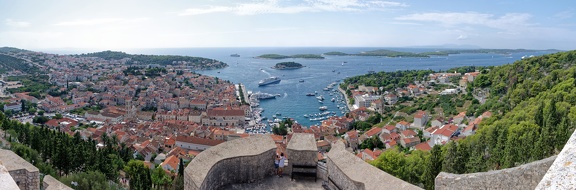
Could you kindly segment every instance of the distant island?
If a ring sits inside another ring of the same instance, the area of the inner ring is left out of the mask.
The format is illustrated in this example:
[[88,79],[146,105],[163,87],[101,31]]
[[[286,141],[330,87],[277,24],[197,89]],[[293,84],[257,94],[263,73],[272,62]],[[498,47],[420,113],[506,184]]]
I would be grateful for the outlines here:
[[283,70],[290,69],[294,69],[303,68],[304,66],[302,64],[294,62],[280,62],[282,63],[278,63],[273,67],[271,68],[276,69]]
[[373,56],[396,57],[419,57],[442,56],[447,56],[451,54],[472,53],[487,53],[504,54],[508,54],[522,52],[550,51],[556,52],[560,52],[560,50],[553,49],[543,50],[538,50],[516,49],[472,49],[450,50],[443,50],[428,52],[416,53],[395,51],[391,50],[381,49],[379,50],[375,50],[349,54],[347,53],[335,51],[323,53],[322,55],[335,56]]
[[289,56],[285,55],[273,54],[264,54],[259,56],[258,56],[255,58],[268,59],[281,59],[294,58],[313,59],[324,59],[324,57],[320,55],[314,54],[298,54]]
[[132,54],[128,54],[123,52],[113,51],[106,51],[91,53],[75,55],[81,57],[97,57],[102,58],[106,60],[117,60],[128,59],[125,64],[132,65],[158,65],[162,66],[173,65],[173,66],[177,65],[187,67],[192,69],[201,70],[220,69],[228,66],[227,64],[217,60],[199,57],[184,56],[168,55],[152,55]]

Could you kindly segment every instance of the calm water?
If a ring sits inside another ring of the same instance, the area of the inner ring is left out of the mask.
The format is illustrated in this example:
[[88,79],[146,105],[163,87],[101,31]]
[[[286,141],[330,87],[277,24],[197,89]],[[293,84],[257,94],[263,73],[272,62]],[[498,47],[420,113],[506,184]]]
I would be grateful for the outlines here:
[[[374,50],[380,48],[176,48],[172,49],[142,49],[124,50],[128,53],[183,55],[204,57],[219,60],[229,64],[229,67],[223,69],[206,71],[199,71],[198,73],[216,77],[236,83],[243,83],[249,90],[254,92],[258,91],[275,94],[281,94],[281,96],[275,99],[261,101],[260,106],[265,109],[264,116],[269,118],[276,113],[280,113],[284,116],[296,119],[301,124],[308,126],[319,123],[319,121],[310,121],[302,116],[306,114],[319,113],[319,106],[327,106],[329,111],[335,111],[338,115],[342,115],[336,106],[337,104],[330,101],[331,97],[328,92],[321,90],[329,84],[347,77],[366,74],[369,70],[380,71],[413,70],[418,69],[446,70],[450,68],[461,66],[494,66],[513,62],[525,55],[540,55],[550,53],[545,51],[526,53],[516,53],[511,55],[491,54],[457,54],[448,56],[428,58],[395,58],[351,56],[326,56],[326,59],[320,60],[293,59],[275,60],[268,60],[252,58],[263,54],[272,53],[288,55],[308,53],[317,54],[333,51],[338,51],[349,53]],[[277,62],[292,61],[304,64],[305,68],[293,70],[277,70],[271,69]],[[277,76],[282,79],[281,83],[258,88],[258,81],[270,76]],[[326,98],[323,104],[319,103],[316,98],[304,95],[316,91]],[[432,49],[409,49],[387,48],[395,50],[416,52],[435,51]],[[229,57],[235,53],[242,57]],[[299,82],[302,78],[306,82]]]

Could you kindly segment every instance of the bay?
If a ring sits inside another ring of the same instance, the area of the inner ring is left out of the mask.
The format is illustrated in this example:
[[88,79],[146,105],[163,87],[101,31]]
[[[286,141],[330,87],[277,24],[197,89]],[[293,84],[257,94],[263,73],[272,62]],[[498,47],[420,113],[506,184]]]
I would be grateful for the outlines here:
[[[370,71],[386,71],[430,69],[436,71],[462,66],[494,66],[512,63],[526,55],[541,55],[553,52],[546,51],[513,53],[509,55],[497,54],[454,54],[447,56],[437,56],[429,58],[397,58],[362,56],[325,56],[325,59],[287,59],[279,60],[257,59],[256,56],[272,53],[284,55],[305,54],[319,54],[332,51],[338,51],[346,53],[356,53],[384,48],[362,47],[345,48],[339,47],[317,47],[289,48],[260,47],[256,48],[170,48],[148,49],[135,49],[123,50],[128,53],[135,54],[173,55],[197,56],[219,60],[230,65],[224,69],[201,71],[197,71],[198,73],[215,77],[237,83],[243,83],[249,91],[276,94],[281,94],[276,99],[264,100],[260,102],[260,106],[266,110],[262,115],[271,118],[273,114],[280,113],[282,117],[293,118],[304,126],[318,125],[320,121],[311,121],[302,115],[306,114],[319,113],[319,106],[327,106],[329,111],[333,111],[340,115],[344,114],[337,109],[338,104],[330,101],[333,96],[322,89],[331,83],[348,77],[366,74]],[[271,69],[274,64],[285,61],[292,61],[303,64],[304,68],[292,70],[279,70]],[[277,76],[282,79],[281,83],[258,87],[258,81],[271,76]],[[416,52],[436,51],[436,49],[410,48],[385,48],[390,50]],[[314,97],[305,95],[316,91],[327,99],[321,103]],[[241,57],[231,57],[230,54],[239,54]]]

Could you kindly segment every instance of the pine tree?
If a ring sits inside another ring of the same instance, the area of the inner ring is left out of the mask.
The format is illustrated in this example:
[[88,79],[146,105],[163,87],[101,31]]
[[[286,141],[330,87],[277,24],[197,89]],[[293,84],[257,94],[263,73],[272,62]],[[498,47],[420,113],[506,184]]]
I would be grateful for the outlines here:
[[441,149],[439,145],[435,145],[432,149],[430,153],[432,153],[427,157],[426,164],[427,162],[426,167],[423,176],[423,182],[426,190],[433,190],[435,186],[434,185],[435,179],[436,177],[440,172],[442,168],[442,162],[443,162]]

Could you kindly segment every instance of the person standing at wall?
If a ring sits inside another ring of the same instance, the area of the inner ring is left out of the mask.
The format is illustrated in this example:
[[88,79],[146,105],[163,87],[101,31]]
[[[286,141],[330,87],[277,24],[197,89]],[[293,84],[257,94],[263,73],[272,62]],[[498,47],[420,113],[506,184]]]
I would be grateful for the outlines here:
[[274,158],[275,171],[276,175],[279,175],[279,165],[280,157],[277,153]]
[[286,159],[283,152],[282,154],[281,152],[279,162],[278,166],[279,164],[278,176],[281,177],[282,177],[283,171],[285,164]]

